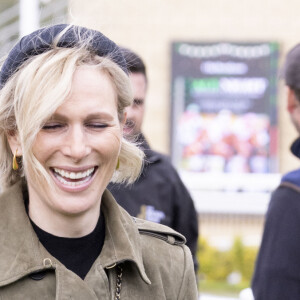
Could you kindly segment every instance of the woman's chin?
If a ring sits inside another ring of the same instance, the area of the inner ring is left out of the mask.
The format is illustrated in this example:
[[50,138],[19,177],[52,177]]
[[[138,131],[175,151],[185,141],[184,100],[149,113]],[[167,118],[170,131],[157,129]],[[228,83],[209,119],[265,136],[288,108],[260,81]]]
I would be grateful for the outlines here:
[[58,203],[58,207],[57,208],[61,215],[70,216],[68,217],[73,217],[85,214],[87,211],[91,210],[92,207],[94,207],[94,201],[84,198],[86,199],[76,199],[72,198],[72,199],[65,198],[63,203]]

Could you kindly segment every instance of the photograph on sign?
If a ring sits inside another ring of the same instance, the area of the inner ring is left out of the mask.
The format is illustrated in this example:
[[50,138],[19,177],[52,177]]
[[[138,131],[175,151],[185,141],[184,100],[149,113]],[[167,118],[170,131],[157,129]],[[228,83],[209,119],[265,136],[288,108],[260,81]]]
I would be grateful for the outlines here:
[[277,119],[276,94],[278,50],[278,43],[193,43],[177,42],[172,44],[172,160],[180,170],[195,172],[242,173],[268,173],[277,172]]

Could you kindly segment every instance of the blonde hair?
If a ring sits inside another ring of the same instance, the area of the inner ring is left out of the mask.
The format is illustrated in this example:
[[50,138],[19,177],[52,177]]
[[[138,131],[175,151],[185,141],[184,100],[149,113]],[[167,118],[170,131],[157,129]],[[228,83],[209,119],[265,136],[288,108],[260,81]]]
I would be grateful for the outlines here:
[[[27,59],[17,71],[9,79],[0,91],[0,157],[1,187],[5,188],[12,185],[25,175],[24,169],[30,171],[30,176],[38,180],[44,179],[49,183],[50,177],[44,168],[35,157],[32,151],[32,147],[36,137],[43,125],[66,99],[71,90],[73,75],[77,68],[83,65],[90,65],[106,73],[109,77],[115,88],[117,95],[117,106],[119,119],[121,123],[125,107],[130,105],[133,98],[129,78],[122,69],[108,57],[101,57],[92,52],[88,47],[90,41],[85,41],[73,48],[62,48],[57,46],[58,37],[51,50]],[[122,138],[119,157],[120,165],[113,175],[111,181],[120,183],[124,182],[131,183],[135,181],[140,173],[144,155],[142,151],[132,143]],[[13,156],[7,140],[7,135],[17,134],[21,145],[23,154],[20,169],[16,171],[12,170],[12,162]]]

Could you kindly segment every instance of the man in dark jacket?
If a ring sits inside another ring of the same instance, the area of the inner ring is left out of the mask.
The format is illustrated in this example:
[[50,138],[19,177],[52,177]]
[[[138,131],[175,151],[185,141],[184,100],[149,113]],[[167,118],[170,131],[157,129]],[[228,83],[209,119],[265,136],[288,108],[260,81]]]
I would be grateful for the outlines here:
[[180,178],[177,172],[171,164],[167,156],[154,151],[150,148],[141,130],[144,114],[147,83],[146,67],[140,57],[128,49],[123,49],[123,54],[126,60],[130,74],[129,76],[132,84],[134,96],[134,102],[127,111],[127,121],[124,129],[124,133],[127,138],[136,140],[145,153],[145,165],[142,173],[139,179],[131,186],[119,185],[110,185],[109,188],[113,195],[121,206],[127,210],[133,216],[169,226],[184,235],[187,239],[187,243],[193,255],[195,270],[197,270],[197,262],[196,255],[198,235],[198,219],[192,198]]
[[[262,242],[256,264],[256,267],[252,283],[252,288],[254,296],[256,300],[289,300],[300,299],[300,168],[283,176],[279,186],[272,195],[267,214]],[[287,108],[296,129],[300,134],[300,43],[288,53],[284,69],[284,77],[287,88]],[[291,145],[291,152],[300,159],[300,137]]]

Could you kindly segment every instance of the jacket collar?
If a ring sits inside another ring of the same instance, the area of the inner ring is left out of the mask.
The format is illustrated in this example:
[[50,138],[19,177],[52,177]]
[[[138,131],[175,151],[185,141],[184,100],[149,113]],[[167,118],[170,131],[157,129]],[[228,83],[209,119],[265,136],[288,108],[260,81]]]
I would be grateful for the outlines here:
[[300,137],[298,137],[292,144],[290,148],[291,152],[297,157],[300,158]]
[[106,225],[106,232],[104,245],[99,258],[103,267],[108,268],[114,265],[126,261],[130,261],[136,264],[138,270],[140,275],[145,282],[149,284],[151,283],[145,271],[142,254],[142,250],[140,240],[140,235],[134,220],[123,208],[119,206],[109,191],[107,189],[103,194],[101,206],[105,219]]
[[140,133],[137,138],[137,143],[138,145],[145,154],[147,163],[155,163],[161,160],[161,156],[156,152],[152,150],[145,137],[142,133]]
[[[0,287],[15,281],[33,272],[56,267],[59,262],[49,254],[39,241],[31,225],[25,209],[20,181],[2,194],[0,198],[0,264],[1,268],[0,277]],[[146,283],[151,283],[145,272],[142,256],[139,233],[137,228],[134,224],[134,220],[116,202],[109,192],[105,191],[102,198],[101,208],[103,211],[106,223],[106,233],[105,240],[102,251],[98,259],[104,268],[108,268],[113,265],[126,261],[130,261],[136,264],[139,274]]]
[[21,182],[19,182],[7,190],[1,195],[0,202],[0,256],[0,263],[1,267],[0,278],[0,286],[8,284],[28,274],[38,270],[42,270],[51,267],[52,264],[49,265],[49,255],[39,242],[37,237],[31,225],[25,209],[22,193]]

